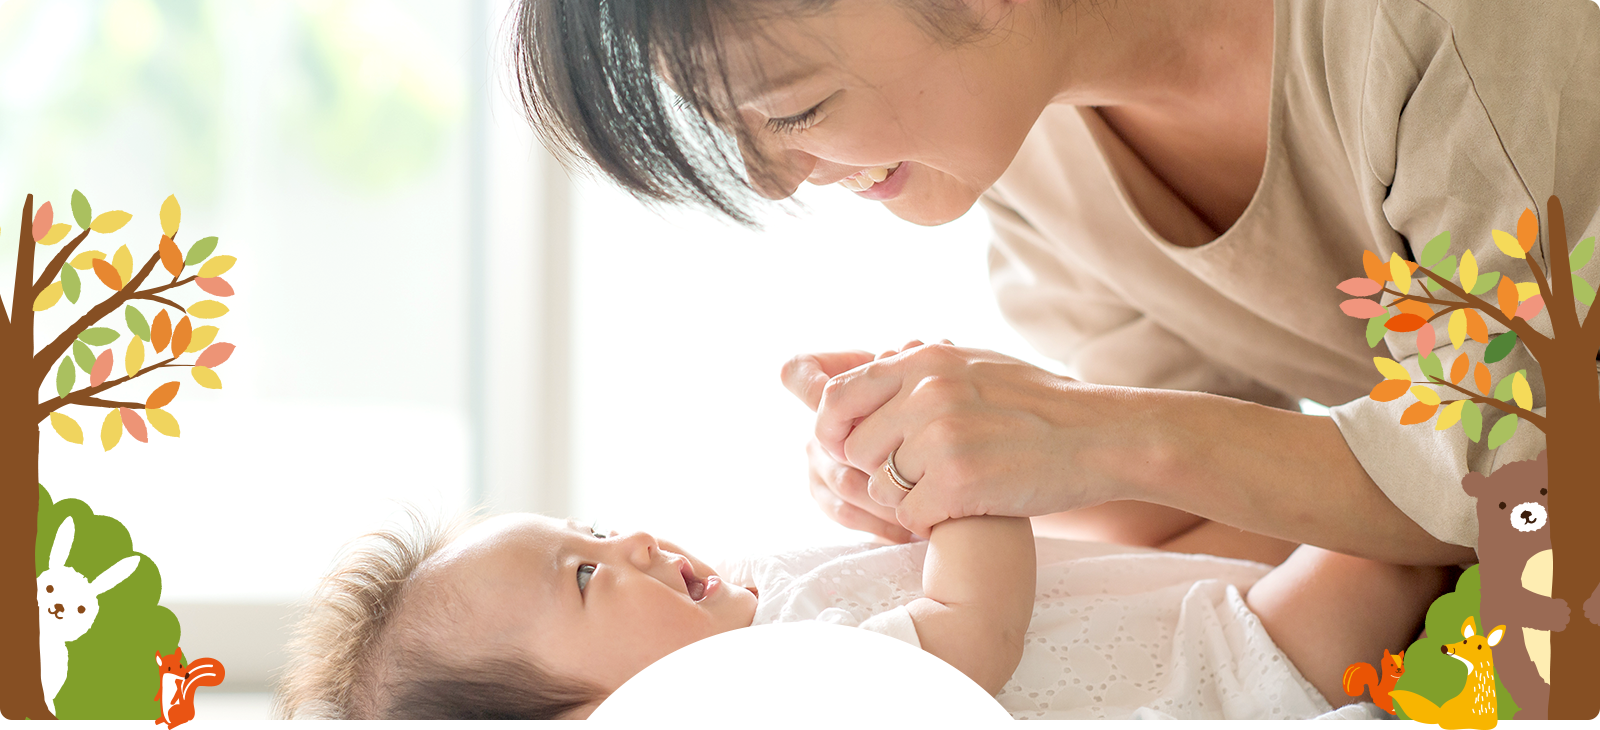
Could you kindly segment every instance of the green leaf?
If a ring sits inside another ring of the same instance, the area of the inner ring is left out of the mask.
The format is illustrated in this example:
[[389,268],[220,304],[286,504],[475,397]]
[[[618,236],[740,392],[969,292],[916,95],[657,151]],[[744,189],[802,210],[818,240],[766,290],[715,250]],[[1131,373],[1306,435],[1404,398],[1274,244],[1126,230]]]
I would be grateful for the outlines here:
[[1387,332],[1385,323],[1393,316],[1387,313],[1368,320],[1366,332],[1366,338],[1370,348],[1375,347],[1384,337]]
[[1482,294],[1491,290],[1497,285],[1500,275],[1498,272],[1489,271],[1491,272],[1481,272],[1474,287],[1470,292],[1475,295]]
[[1595,290],[1585,281],[1577,275],[1573,275],[1573,289],[1575,299],[1587,306],[1591,306],[1595,298]]
[[1423,374],[1439,381],[1445,380],[1441,362],[1436,353],[1431,353],[1426,357],[1420,358],[1418,362],[1419,368]]
[[[1506,374],[1494,387],[1492,397],[1496,399],[1508,402],[1512,400],[1512,387],[1515,380],[1514,374]],[[1523,373],[1525,378],[1526,370],[1517,371]]]
[[1426,244],[1417,262],[1422,267],[1431,267],[1448,253],[1452,236],[1448,230],[1437,235]]
[[88,230],[92,222],[92,210],[89,203],[84,195],[79,190],[74,190],[71,199],[71,205],[75,221],[80,229]]
[[1461,427],[1471,441],[1475,443],[1480,441],[1482,433],[1482,415],[1478,404],[1469,402],[1463,408],[1461,415]]
[[65,398],[71,391],[75,383],[75,373],[72,358],[64,357],[57,372],[56,383],[57,392],[60,397]]
[[63,291],[68,301],[75,304],[81,292],[81,280],[75,269],[68,263],[64,263],[60,275]]
[[89,328],[79,335],[78,340],[90,346],[101,346],[108,345],[115,341],[120,336],[118,332],[112,329],[103,327],[98,327],[94,328]]
[[1511,330],[1493,338],[1486,348],[1483,358],[1483,363],[1493,363],[1501,361],[1513,350],[1517,343],[1517,335]]
[[151,336],[148,322],[141,311],[130,305],[125,308],[125,317],[129,330],[133,335],[146,342],[150,342]]
[[1582,268],[1588,263],[1591,258],[1595,248],[1596,238],[1592,236],[1580,241],[1570,254],[1571,270],[1576,271]]
[[86,344],[80,341],[75,341],[72,346],[72,356],[79,368],[86,373],[91,373],[95,362],[95,356]]
[[1508,414],[1497,421],[1490,431],[1487,444],[1488,448],[1495,449],[1506,442],[1515,434],[1519,419],[1515,414]]
[[191,266],[199,264],[209,257],[218,245],[218,237],[212,236],[197,240],[191,247],[185,257],[184,262],[185,266]]
[[1456,255],[1449,255],[1431,269],[1435,273],[1442,278],[1448,281],[1454,280],[1456,276],[1457,272],[1458,261]]

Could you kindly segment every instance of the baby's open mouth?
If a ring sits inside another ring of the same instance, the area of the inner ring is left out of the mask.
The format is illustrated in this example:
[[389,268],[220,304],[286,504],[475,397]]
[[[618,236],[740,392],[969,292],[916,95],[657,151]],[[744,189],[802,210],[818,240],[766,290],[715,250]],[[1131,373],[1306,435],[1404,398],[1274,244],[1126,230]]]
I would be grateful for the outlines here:
[[692,568],[686,559],[680,567],[680,571],[685,582],[686,591],[691,599],[697,602],[704,598],[706,591],[706,583],[698,579],[694,576]]

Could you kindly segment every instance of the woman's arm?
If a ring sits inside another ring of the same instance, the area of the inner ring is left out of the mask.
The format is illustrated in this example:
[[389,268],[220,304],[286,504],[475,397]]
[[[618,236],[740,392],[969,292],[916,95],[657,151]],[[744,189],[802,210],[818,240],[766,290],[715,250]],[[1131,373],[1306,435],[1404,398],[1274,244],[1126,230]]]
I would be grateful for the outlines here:
[[1027,519],[983,516],[946,521],[933,527],[923,572],[924,597],[907,605],[923,649],[956,667],[991,694],[997,694],[1016,670],[1022,654],[1024,637],[1031,619],[1035,589],[1036,561],[1032,532]]

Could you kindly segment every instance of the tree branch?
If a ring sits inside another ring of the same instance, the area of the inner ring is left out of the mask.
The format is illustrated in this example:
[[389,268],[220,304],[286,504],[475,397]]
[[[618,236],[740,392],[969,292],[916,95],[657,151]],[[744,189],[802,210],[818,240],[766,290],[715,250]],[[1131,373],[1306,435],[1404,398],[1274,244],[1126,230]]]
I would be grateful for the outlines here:
[[[103,404],[111,402],[92,397],[109,389],[130,381],[162,367],[180,367],[184,365],[173,364],[182,355],[176,355],[158,363],[147,366],[134,374],[103,382],[99,385],[70,393],[65,397],[58,397],[40,404],[36,422],[42,422],[51,413],[66,405],[82,405],[108,407]],[[144,408],[143,404],[122,404],[115,407]]]
[[91,230],[85,229],[52,258],[35,284],[33,294],[35,298],[45,290],[55,277],[54,272],[58,271],[68,260],[77,247],[84,241]]
[[33,366],[38,378],[42,381],[48,374],[49,369],[66,351],[79,334],[113,312],[125,302],[138,294],[138,288],[149,275],[159,259],[159,252],[150,258],[133,279],[109,298],[93,308],[70,326],[35,356]]
[[35,243],[31,236],[33,213],[33,194],[28,194],[25,199],[19,230],[19,241],[11,307],[14,313],[16,321],[20,322],[31,316],[31,308],[35,298],[31,294],[32,273]]
[[1515,405],[1490,397],[1475,394],[1453,383],[1443,380],[1438,380],[1421,384],[1426,385],[1443,385],[1451,388],[1467,396],[1470,402],[1490,405],[1508,414],[1517,416],[1545,432],[1544,424],[1545,418]]
[[1550,339],[1531,327],[1525,319],[1521,320],[1515,317],[1508,318],[1498,308],[1467,292],[1451,282],[1439,276],[1426,267],[1418,267],[1423,272],[1441,286],[1464,302],[1470,307],[1486,314],[1515,333],[1536,359],[1540,359],[1544,349],[1549,347]]
[[186,314],[187,309],[172,301],[155,295],[142,292],[139,294],[129,299],[143,299],[157,302],[164,305],[175,309]]

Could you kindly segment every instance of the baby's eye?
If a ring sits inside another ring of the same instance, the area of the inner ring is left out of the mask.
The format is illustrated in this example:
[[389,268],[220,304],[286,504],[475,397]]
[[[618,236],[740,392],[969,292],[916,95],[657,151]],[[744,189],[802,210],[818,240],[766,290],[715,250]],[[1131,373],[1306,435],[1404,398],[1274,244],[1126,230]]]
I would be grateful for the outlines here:
[[596,566],[591,564],[584,564],[579,567],[577,574],[577,581],[580,592],[584,591],[588,585],[589,581],[596,569]]

